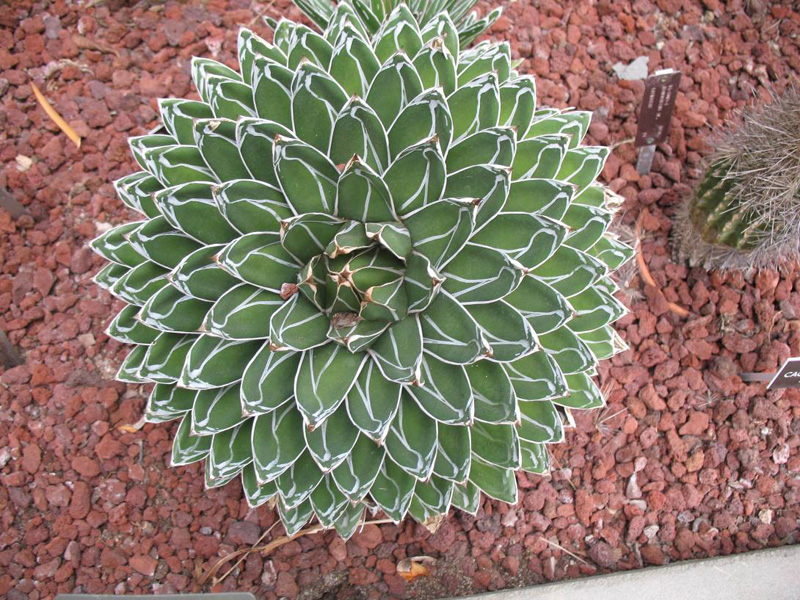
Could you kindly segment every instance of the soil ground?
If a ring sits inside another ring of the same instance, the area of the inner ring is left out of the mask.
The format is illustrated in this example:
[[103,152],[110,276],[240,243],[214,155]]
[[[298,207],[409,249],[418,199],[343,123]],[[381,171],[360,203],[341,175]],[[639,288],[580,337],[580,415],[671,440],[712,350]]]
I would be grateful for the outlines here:
[[[541,104],[595,110],[589,141],[616,147],[602,178],[625,198],[622,225],[640,224],[643,255],[656,284],[649,286],[633,266],[624,276],[630,312],[617,326],[632,348],[603,366],[600,379],[609,399],[605,410],[578,415],[577,428],[552,450],[554,470],[546,477],[520,475],[521,499],[516,507],[485,501],[477,517],[452,513],[434,536],[416,524],[369,526],[345,544],[333,533],[308,535],[263,556],[253,553],[216,588],[253,591],[258,598],[433,598],[484,591],[794,543],[800,539],[800,393],[793,391],[766,392],[763,384],[743,384],[741,371],[773,371],[786,356],[800,355],[800,270],[794,265],[748,274],[710,273],[671,261],[671,216],[700,174],[711,133],[746,103],[787,85],[800,71],[800,14],[793,2],[697,0],[522,0],[510,3],[489,36],[509,40],[523,71],[536,74]],[[238,484],[204,492],[200,467],[168,468],[173,426],[148,425],[137,431],[119,428],[140,418],[147,390],[111,381],[126,349],[102,333],[119,304],[90,282],[101,262],[85,245],[103,226],[131,220],[109,182],[134,170],[126,139],[155,126],[157,97],[190,95],[189,58],[196,54],[234,61],[238,25],[247,25],[269,38],[260,15],[301,17],[285,0],[263,3],[240,0],[30,2],[22,0],[0,7],[0,183],[28,212],[15,218],[0,209],[0,326],[24,356],[25,364],[0,373],[0,596],[12,599],[52,598],[57,592],[116,593],[178,592],[199,589],[197,577],[222,557],[253,545],[276,517],[267,507],[249,511]],[[651,70],[671,67],[684,73],[668,142],[659,146],[650,175],[637,176],[632,138],[643,84],[618,80],[612,66],[646,56]],[[79,150],[51,122],[33,97],[32,79],[84,140]],[[427,554],[438,560],[431,574],[407,584],[395,571],[400,559]],[[669,302],[686,309],[688,317],[671,310]]]

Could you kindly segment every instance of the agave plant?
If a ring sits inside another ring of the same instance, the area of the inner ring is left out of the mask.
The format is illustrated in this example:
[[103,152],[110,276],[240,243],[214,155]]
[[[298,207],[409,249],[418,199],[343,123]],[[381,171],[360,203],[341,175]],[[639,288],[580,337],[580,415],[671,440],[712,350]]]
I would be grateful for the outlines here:
[[800,244],[800,88],[790,88],[782,94],[773,94],[772,103],[745,111],[741,122],[729,128],[719,137],[708,167],[690,202],[684,205],[678,215],[675,231],[678,257],[707,268],[740,269],[774,266],[785,259],[797,257]]
[[547,443],[561,441],[572,409],[600,407],[604,400],[592,379],[597,361],[625,348],[610,324],[624,312],[608,274],[632,253],[608,231],[617,198],[595,180],[609,150],[581,145],[591,114],[536,108],[534,80],[513,71],[508,45],[483,43],[463,50],[457,28],[445,11],[427,17],[424,25],[401,3],[377,28],[346,2],[340,2],[321,35],[287,19],[276,24],[272,45],[243,28],[239,37],[240,73],[204,57],[193,60],[192,76],[201,100],[161,100],[163,132],[131,139],[132,152],[143,170],[115,182],[121,199],[145,218],[107,230],[92,246],[111,263],[95,277],[98,283],[128,304],[107,328],[110,337],[134,345],[118,373],[122,381],[155,383],[145,413],[151,423],[179,419],[171,463],[180,466],[205,459],[206,486],[218,487],[240,475],[249,504],[276,503],[289,535],[312,517],[348,537],[358,527],[367,506],[399,521],[407,514],[431,526],[453,506],[475,514],[482,493],[507,502],[517,502],[516,469],[539,473],[548,469]]

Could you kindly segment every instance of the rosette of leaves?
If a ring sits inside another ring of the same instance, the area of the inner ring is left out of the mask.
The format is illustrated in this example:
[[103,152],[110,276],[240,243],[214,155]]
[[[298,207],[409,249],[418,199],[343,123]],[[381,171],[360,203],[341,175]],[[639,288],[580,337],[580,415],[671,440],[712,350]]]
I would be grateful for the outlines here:
[[608,231],[616,198],[595,181],[609,150],[581,145],[591,114],[536,108],[534,80],[512,70],[508,45],[483,43],[465,51],[450,16],[439,12],[422,27],[405,5],[398,5],[373,35],[350,5],[341,3],[322,34],[284,19],[277,24],[271,45],[245,29],[239,34],[239,72],[209,59],[195,59],[191,72],[201,100],[161,100],[163,132],[131,139],[132,151],[142,170],[115,182],[121,199],[144,218],[106,231],[92,246],[110,261],[96,281],[128,304],[107,329],[110,337],[133,345],[118,374],[123,381],[155,383],[145,414],[150,422],[180,419],[171,460],[177,466],[205,459],[205,484],[215,488],[239,476],[249,503],[275,502],[290,535],[315,514],[321,524],[351,536],[367,508],[380,509],[397,522],[407,514],[430,526],[453,506],[476,513],[482,493],[507,502],[517,502],[516,469],[539,473],[548,469],[547,443],[561,441],[572,410],[600,407],[604,400],[592,379],[596,363],[625,347],[610,324],[624,312],[608,274],[632,253]]

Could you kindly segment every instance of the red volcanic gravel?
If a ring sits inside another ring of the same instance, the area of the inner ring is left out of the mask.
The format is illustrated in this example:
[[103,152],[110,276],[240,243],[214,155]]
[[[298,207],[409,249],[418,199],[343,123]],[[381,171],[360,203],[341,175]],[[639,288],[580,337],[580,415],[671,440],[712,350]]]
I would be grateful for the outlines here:
[[[632,267],[626,289],[632,311],[617,326],[632,348],[601,367],[601,382],[610,399],[605,410],[577,415],[577,429],[553,450],[553,473],[547,477],[519,475],[521,497],[517,507],[486,501],[476,517],[454,512],[434,536],[412,522],[368,527],[345,544],[333,533],[311,535],[288,543],[267,556],[252,554],[217,588],[251,590],[260,598],[435,598],[797,543],[800,511],[800,394],[741,382],[740,371],[773,371],[786,356],[800,355],[800,269],[794,266],[747,275],[707,273],[671,261],[670,217],[700,175],[709,132],[754,96],[766,98],[769,85],[780,89],[800,71],[800,15],[791,1],[741,0],[517,0],[493,28],[490,37],[509,40],[523,70],[535,74],[542,103],[594,110],[590,140],[616,146],[602,177],[625,198],[623,224],[641,223],[644,257],[659,288],[648,286]],[[118,427],[140,419],[147,390],[111,381],[126,351],[102,333],[119,304],[89,281],[102,262],[84,246],[102,228],[134,218],[114,195],[110,181],[134,170],[126,139],[156,125],[156,97],[190,95],[189,57],[196,54],[214,56],[234,66],[237,29],[242,23],[269,37],[260,14],[300,16],[285,0],[273,4],[236,0],[53,2],[18,0],[0,9],[0,184],[29,211],[15,219],[0,208],[0,327],[23,354],[26,364],[0,373],[0,598],[36,600],[61,592],[118,593],[176,592],[197,589],[195,578],[222,557],[253,544],[276,519],[267,507],[249,511],[238,483],[206,493],[200,466],[167,468],[174,425],[150,425],[126,432]],[[672,67],[684,73],[668,143],[658,147],[651,175],[637,175],[632,144],[643,83],[617,80],[611,65],[647,55],[650,70]],[[32,79],[84,141],[79,150],[60,132],[34,100]],[[419,554],[439,559],[431,574],[407,584],[395,571],[399,560]],[[686,318],[671,311],[670,301],[690,312]]]

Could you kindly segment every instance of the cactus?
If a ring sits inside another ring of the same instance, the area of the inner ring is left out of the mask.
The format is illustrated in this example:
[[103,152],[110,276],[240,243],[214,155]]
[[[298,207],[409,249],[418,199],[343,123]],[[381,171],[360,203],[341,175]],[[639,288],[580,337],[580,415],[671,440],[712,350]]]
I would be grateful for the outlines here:
[[173,446],[173,466],[205,460],[205,485],[216,488],[239,476],[250,505],[274,502],[290,535],[313,516],[346,537],[356,530],[368,506],[399,522],[407,514],[432,527],[453,506],[475,514],[482,493],[510,503],[517,501],[516,469],[539,473],[548,470],[546,444],[561,441],[574,409],[596,408],[605,402],[593,379],[596,363],[626,347],[610,325],[625,311],[609,273],[629,258],[632,250],[608,232],[618,198],[596,181],[609,149],[579,145],[587,130],[591,113],[537,109],[534,80],[513,71],[508,44],[483,43],[465,50],[453,20],[443,11],[420,21],[401,3],[378,25],[356,11],[354,3],[339,2],[321,34],[287,19],[276,23],[272,45],[242,28],[239,38],[240,73],[209,59],[194,59],[191,75],[202,100],[161,100],[162,132],[131,139],[132,151],[142,170],[115,182],[120,198],[144,219],[112,228],[93,242],[93,249],[112,262],[96,276],[97,283],[128,304],[107,328],[110,337],[133,345],[117,376],[123,381],[154,384],[144,415],[149,422],[180,420]]
[[768,267],[797,256],[800,239],[800,93],[797,88],[791,88],[781,95],[774,94],[770,104],[744,111],[741,123],[726,130],[719,138],[716,149],[709,161],[709,166],[689,202],[682,207],[677,217],[675,232],[678,258],[706,268],[739,269]]

